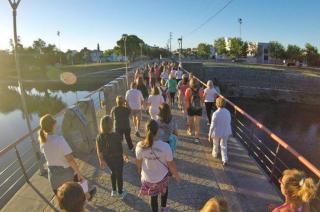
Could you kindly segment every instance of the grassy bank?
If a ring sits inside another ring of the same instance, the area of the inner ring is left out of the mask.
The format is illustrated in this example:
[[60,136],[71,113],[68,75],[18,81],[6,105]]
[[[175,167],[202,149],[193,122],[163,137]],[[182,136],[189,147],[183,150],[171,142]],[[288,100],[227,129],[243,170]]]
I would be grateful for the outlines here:
[[[92,72],[107,70],[111,70],[116,68],[120,68],[125,66],[125,62],[109,62],[105,63],[84,64],[74,65],[68,65],[60,67],[50,67],[39,69],[41,68],[35,67],[29,70],[22,70],[22,75],[23,79],[32,80],[59,80],[60,78],[60,74],[64,72],[72,72],[79,76],[79,75],[86,74]],[[10,74],[0,76],[0,79],[17,79],[17,77],[16,72],[10,72]]]

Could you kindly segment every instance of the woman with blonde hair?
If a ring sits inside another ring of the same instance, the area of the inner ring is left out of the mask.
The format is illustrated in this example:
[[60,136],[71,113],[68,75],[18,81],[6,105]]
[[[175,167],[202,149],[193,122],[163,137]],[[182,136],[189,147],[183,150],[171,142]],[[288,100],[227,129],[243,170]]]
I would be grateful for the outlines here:
[[188,116],[188,121],[189,126],[187,131],[190,136],[192,136],[192,131],[194,127],[195,135],[195,143],[199,143],[200,141],[200,137],[199,139],[200,133],[200,119],[202,115],[203,90],[200,87],[197,79],[195,78],[191,78],[190,83],[189,81],[190,86],[187,90],[186,88],[185,97],[185,104]]
[[228,212],[228,204],[224,199],[216,198],[211,198],[206,202],[204,206],[200,211],[201,212]]
[[212,156],[217,159],[219,147],[220,145],[222,162],[224,166],[226,165],[228,161],[227,148],[227,144],[229,136],[232,134],[231,127],[231,115],[229,111],[225,108],[225,101],[222,97],[218,97],[216,100],[216,105],[217,109],[212,115],[211,123],[209,131],[208,138],[209,142],[213,142]]
[[158,133],[159,127],[158,123],[154,120],[149,120],[146,125],[146,136],[145,140],[138,143],[136,149],[136,163],[138,172],[141,176],[141,184],[140,195],[144,196],[145,195],[150,196],[150,202],[151,208],[153,212],[158,212],[158,196],[161,195],[161,211],[169,211],[169,208],[167,206],[168,190],[169,180],[169,170],[173,176],[179,183],[181,179],[174,162],[172,152],[168,144],[158,139]]
[[307,177],[305,173],[296,169],[288,169],[283,172],[282,176],[279,180],[281,192],[285,197],[285,202],[281,205],[275,208],[272,212],[309,212],[310,210],[309,202],[314,199],[317,191],[317,187],[314,182],[312,178]]
[[[69,145],[66,141],[63,136],[55,135],[56,121],[51,114],[46,114],[40,118],[40,127],[39,134],[40,150],[44,155],[46,159],[48,168],[48,177],[51,187],[56,195],[57,193],[57,189],[64,183],[69,181],[73,181],[76,173],[79,182],[85,180],[85,179],[80,172],[79,168],[72,154],[72,151]],[[97,189],[94,187],[87,196],[89,201],[95,193]]]
[[[113,132],[113,121],[111,117],[106,115],[101,119],[100,124],[100,132],[96,140],[96,146],[99,162],[101,169],[105,169],[105,168],[109,167],[111,171],[111,176],[112,188],[111,197],[119,196],[121,200],[124,199],[127,193],[123,188],[123,169],[124,161],[128,163],[128,158],[127,154],[124,154],[122,146],[122,139],[118,133]],[[118,188],[118,193],[117,191]]]

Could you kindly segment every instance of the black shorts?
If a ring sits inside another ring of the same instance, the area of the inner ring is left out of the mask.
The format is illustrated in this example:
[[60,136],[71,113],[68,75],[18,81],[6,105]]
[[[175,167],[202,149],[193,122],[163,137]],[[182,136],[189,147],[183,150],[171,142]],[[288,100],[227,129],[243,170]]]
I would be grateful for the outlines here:
[[170,97],[173,98],[175,97],[176,92],[170,92]]
[[187,111],[188,116],[202,116],[202,108],[200,109],[188,108]]

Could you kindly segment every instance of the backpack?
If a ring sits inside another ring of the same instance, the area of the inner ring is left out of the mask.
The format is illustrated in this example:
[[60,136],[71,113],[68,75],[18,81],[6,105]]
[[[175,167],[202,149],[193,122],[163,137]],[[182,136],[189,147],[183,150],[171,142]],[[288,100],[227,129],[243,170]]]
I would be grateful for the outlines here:
[[192,89],[191,88],[192,92],[190,102],[190,107],[194,110],[198,110],[202,109],[200,96],[199,95],[199,89],[198,89],[195,91]]

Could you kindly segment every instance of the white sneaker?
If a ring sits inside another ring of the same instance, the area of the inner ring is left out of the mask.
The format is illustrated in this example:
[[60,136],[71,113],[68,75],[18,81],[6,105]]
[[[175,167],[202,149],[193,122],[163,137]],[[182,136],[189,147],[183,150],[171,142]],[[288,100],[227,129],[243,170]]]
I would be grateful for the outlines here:
[[126,197],[127,193],[126,189],[125,191],[124,189],[123,191],[120,195],[119,193],[119,198],[122,200]]
[[117,191],[112,191],[111,193],[111,197],[115,197],[119,195],[118,194]]
[[197,143],[201,142],[200,141],[200,139],[199,138],[195,138],[194,142]]

